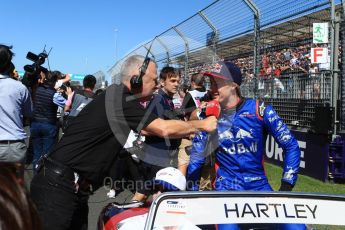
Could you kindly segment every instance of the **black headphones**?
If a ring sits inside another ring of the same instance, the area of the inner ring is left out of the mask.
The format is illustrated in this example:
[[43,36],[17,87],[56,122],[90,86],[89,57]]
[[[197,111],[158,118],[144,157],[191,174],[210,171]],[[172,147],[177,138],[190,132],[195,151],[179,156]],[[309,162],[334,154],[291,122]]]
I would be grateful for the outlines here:
[[151,60],[149,57],[149,54],[153,43],[155,39],[154,38],[151,42],[149,49],[147,49],[147,52],[144,61],[139,70],[140,71],[139,75],[135,75],[131,77],[130,81],[131,89],[134,90],[141,90],[143,85],[143,83],[142,79],[146,72],[149,64]]
[[148,56],[146,56],[143,63],[140,68],[140,71],[139,75],[135,75],[131,77],[130,81],[131,89],[137,90],[141,90],[143,83],[142,79],[145,74],[149,64],[151,60]]

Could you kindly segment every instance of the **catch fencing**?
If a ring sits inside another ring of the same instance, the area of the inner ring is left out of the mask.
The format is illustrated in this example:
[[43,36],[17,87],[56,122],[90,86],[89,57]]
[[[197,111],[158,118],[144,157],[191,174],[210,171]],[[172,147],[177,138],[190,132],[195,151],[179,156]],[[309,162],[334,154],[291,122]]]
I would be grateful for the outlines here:
[[[325,107],[333,108],[332,125],[328,130],[334,134],[345,129],[345,73],[344,69],[345,55],[343,51],[345,46],[344,0],[231,0],[216,0],[210,5],[178,24],[157,35],[152,39],[143,43],[131,51],[117,62],[108,72],[113,78],[113,83],[120,83],[120,68],[124,60],[133,54],[148,55],[156,60],[159,69],[167,65],[179,68],[183,77],[183,84],[189,84],[190,75],[195,72],[209,70],[214,62],[221,60],[231,61],[235,63],[241,68],[243,77],[242,92],[244,96],[257,98],[273,105],[283,119],[290,125],[313,130],[317,119],[316,108]],[[321,44],[313,44],[313,23],[327,22],[329,26],[329,42]],[[329,49],[329,57],[327,63],[317,64],[311,63],[311,50],[316,47]],[[337,56],[335,51],[339,51],[339,59]]]

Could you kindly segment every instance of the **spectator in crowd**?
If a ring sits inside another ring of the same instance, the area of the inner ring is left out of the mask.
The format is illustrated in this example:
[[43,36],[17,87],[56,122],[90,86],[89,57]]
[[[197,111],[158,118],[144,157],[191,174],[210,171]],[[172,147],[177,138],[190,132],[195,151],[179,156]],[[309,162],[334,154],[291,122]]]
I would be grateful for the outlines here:
[[[201,99],[206,95],[206,90],[204,86],[205,79],[202,73],[199,72],[192,75],[191,78],[191,90],[187,92],[185,96],[181,107],[184,111],[186,120],[189,120],[191,113],[199,107],[201,103]],[[179,149],[178,158],[178,169],[185,175],[186,175],[189,162],[190,158],[189,155],[188,150],[192,144],[192,136],[188,136],[183,138]]]
[[86,75],[84,79],[83,80],[83,90],[79,90],[77,89],[70,95],[69,99],[66,103],[65,108],[65,112],[69,112],[69,116],[75,117],[87,104],[90,100],[85,101],[85,99],[91,99],[93,98],[95,94],[93,91],[96,84],[96,78],[92,75]]
[[321,86],[320,88],[321,83],[320,82],[317,78],[318,68],[316,64],[312,64],[309,69],[309,75],[311,83],[310,95],[312,99],[320,99],[321,93]]
[[[204,86],[205,80],[205,76],[201,73],[197,73],[192,75],[191,80],[191,86],[192,90],[187,93],[182,106],[185,112],[185,119],[189,120],[191,115],[193,111],[200,107],[201,103],[210,99],[208,94]],[[192,139],[194,139],[194,135],[184,138],[183,138],[181,143],[180,148],[178,160],[178,169],[185,175],[187,174],[187,170],[190,159],[189,152],[191,148],[192,143]],[[208,157],[207,161],[207,165],[206,163],[202,171],[200,184],[199,189],[202,190],[212,190],[212,181],[214,177],[214,172],[212,162]]]
[[[139,156],[142,161],[140,165],[140,170],[144,176],[145,181],[151,181],[157,172],[164,167],[171,166],[176,167],[178,148],[181,142],[181,139],[174,139],[156,136],[147,136],[145,139],[145,147],[143,156]],[[174,112],[173,96],[177,93],[180,79],[179,73],[172,67],[164,67],[160,73],[160,83],[161,87],[158,91],[158,93],[154,95],[147,108],[148,112],[156,114],[160,118],[165,120],[178,119],[180,118]],[[143,200],[152,193],[152,189],[145,187],[147,188],[139,188],[132,200]],[[141,184],[145,184],[143,180]]]
[[13,229],[18,230],[42,230],[41,222],[38,215],[37,211],[34,206],[30,198],[25,189],[22,174],[23,176],[24,165],[17,163],[8,163],[0,162],[0,179],[1,183],[0,190],[0,229],[5,230]]
[[[199,160],[203,160],[203,151],[208,141],[215,141],[217,144],[214,150],[217,165],[216,174],[216,178],[214,186],[217,191],[243,191],[247,190],[262,191],[273,191],[268,181],[262,164],[265,145],[264,144],[268,133],[273,136],[275,140],[283,150],[285,154],[283,173],[281,184],[280,191],[291,191],[296,182],[299,169],[300,159],[300,150],[297,141],[272,107],[254,99],[246,99],[241,96],[240,87],[242,80],[241,71],[237,66],[229,62],[219,62],[211,72],[204,73],[211,78],[211,87],[214,98],[218,100],[222,109],[218,122],[216,135],[214,140],[208,140],[206,133],[197,144],[201,145],[195,150],[199,151],[201,158],[190,163],[188,172],[202,169]],[[218,225],[218,229],[238,229],[238,225]],[[288,229],[304,229],[305,225],[291,225]]]
[[12,63],[11,62],[11,67],[9,75],[11,75],[9,76],[15,80],[19,80],[19,75],[16,69],[15,68],[14,64]]
[[[70,86],[70,81],[71,79],[69,74],[63,74],[59,71],[52,71],[52,75],[53,74],[57,75],[57,80],[54,87],[56,90],[58,92],[64,97],[67,99],[67,95],[70,95],[72,90]],[[64,111],[64,107],[58,107],[57,115],[58,123],[58,131],[57,140],[58,140],[60,136],[59,133],[60,128],[63,128],[63,121]]]
[[31,117],[33,108],[31,96],[27,88],[22,83],[11,78],[11,75],[14,69],[14,65],[11,61],[13,56],[11,49],[12,47],[0,45],[0,118],[1,116],[0,125],[0,161],[15,162],[24,162],[25,160],[27,147],[25,141],[27,135],[24,129],[23,121],[24,117]]
[[57,139],[58,130],[57,119],[57,107],[64,107],[65,99],[61,94],[57,93],[54,87],[56,83],[57,79],[57,73],[45,72],[41,72],[44,76],[41,84],[37,88],[35,97],[34,102],[34,108],[32,120],[30,129],[33,147],[33,168],[35,173],[37,164],[40,157],[44,154],[48,154],[50,150],[55,143]]
[[52,71],[54,72],[52,73],[57,75],[57,80],[55,86],[53,87],[57,90],[64,84],[69,84],[69,83],[71,79],[69,74],[63,74],[59,71]]
[[204,86],[205,79],[202,73],[196,73],[191,76],[191,90],[188,91],[185,96],[182,105],[183,110],[184,108],[186,120],[187,119],[188,121],[192,112],[197,108],[198,108],[201,102],[200,99],[206,94],[206,90]]
[[[188,85],[181,85],[179,88],[178,93],[181,99],[185,99],[183,98],[185,97],[187,93],[189,88]],[[182,103],[181,104],[182,106]]]
[[66,129],[67,127],[70,123],[88,103],[92,101],[95,95],[93,91],[96,84],[96,78],[92,75],[86,75],[84,79],[83,80],[83,90],[77,90],[77,89],[68,96],[68,100],[66,102],[64,110],[65,110],[65,113],[68,113],[68,116],[65,116],[64,126],[63,129]]
[[151,59],[135,55],[126,59],[121,68],[122,84],[109,86],[105,93],[101,94],[88,104],[68,127],[63,136],[52,152],[49,157],[43,158],[40,167],[39,173],[35,175],[31,183],[31,195],[37,207],[44,224],[45,229],[86,229],[88,216],[88,201],[90,189],[96,190],[100,187],[126,141],[131,129],[146,135],[153,135],[161,137],[180,138],[200,130],[211,132],[216,129],[216,120],[214,116],[201,121],[163,120],[153,113],[147,113],[140,105],[140,101],[148,100],[156,88],[157,82],[156,64]]

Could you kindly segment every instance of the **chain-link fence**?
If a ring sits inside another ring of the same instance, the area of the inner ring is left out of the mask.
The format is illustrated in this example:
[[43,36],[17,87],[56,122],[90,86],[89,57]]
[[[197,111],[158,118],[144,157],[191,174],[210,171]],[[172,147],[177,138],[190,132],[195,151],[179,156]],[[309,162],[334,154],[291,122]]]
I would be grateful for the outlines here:
[[[332,23],[332,11],[343,15],[341,0],[303,0],[299,1],[291,0],[231,0],[218,0],[184,21],[158,35],[153,39],[144,43],[129,53],[109,70],[109,74],[113,77],[113,82],[119,82],[119,75],[120,67],[124,59],[133,54],[150,55],[156,60],[159,69],[166,65],[170,65],[180,69],[185,82],[188,82],[190,75],[195,72],[208,70],[212,63],[218,60],[232,61],[241,68],[243,76],[243,83],[241,87],[244,96],[258,98],[274,105],[278,112],[288,124],[295,125],[306,128],[312,128],[315,120],[315,108],[322,106],[334,106],[335,95],[340,95],[335,90],[331,60],[322,64],[311,64],[311,49],[315,47],[327,47],[330,51],[330,57],[334,53],[332,47],[334,27]],[[313,25],[316,21],[329,23],[330,39],[329,44],[313,44]],[[343,59],[341,69],[342,78],[340,113],[342,128],[345,129],[345,97],[344,52],[340,53],[339,60]],[[338,49],[342,52],[344,46],[344,19],[341,23],[340,36],[341,42]],[[148,50],[152,43],[152,48]]]

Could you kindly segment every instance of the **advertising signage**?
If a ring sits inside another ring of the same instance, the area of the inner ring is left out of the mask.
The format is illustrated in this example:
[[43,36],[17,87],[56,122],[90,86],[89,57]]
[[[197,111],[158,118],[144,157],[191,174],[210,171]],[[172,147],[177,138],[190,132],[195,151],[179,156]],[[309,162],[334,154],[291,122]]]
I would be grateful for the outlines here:
[[[300,173],[320,180],[325,182],[328,178],[328,166],[329,152],[328,154],[329,145],[328,140],[326,135],[315,134],[297,131],[291,130],[297,140],[301,151]],[[266,141],[265,156],[265,160],[270,163],[277,164],[275,165],[283,166],[283,161],[284,157],[282,149],[278,145],[270,135]],[[316,164],[319,167],[315,167]]]

